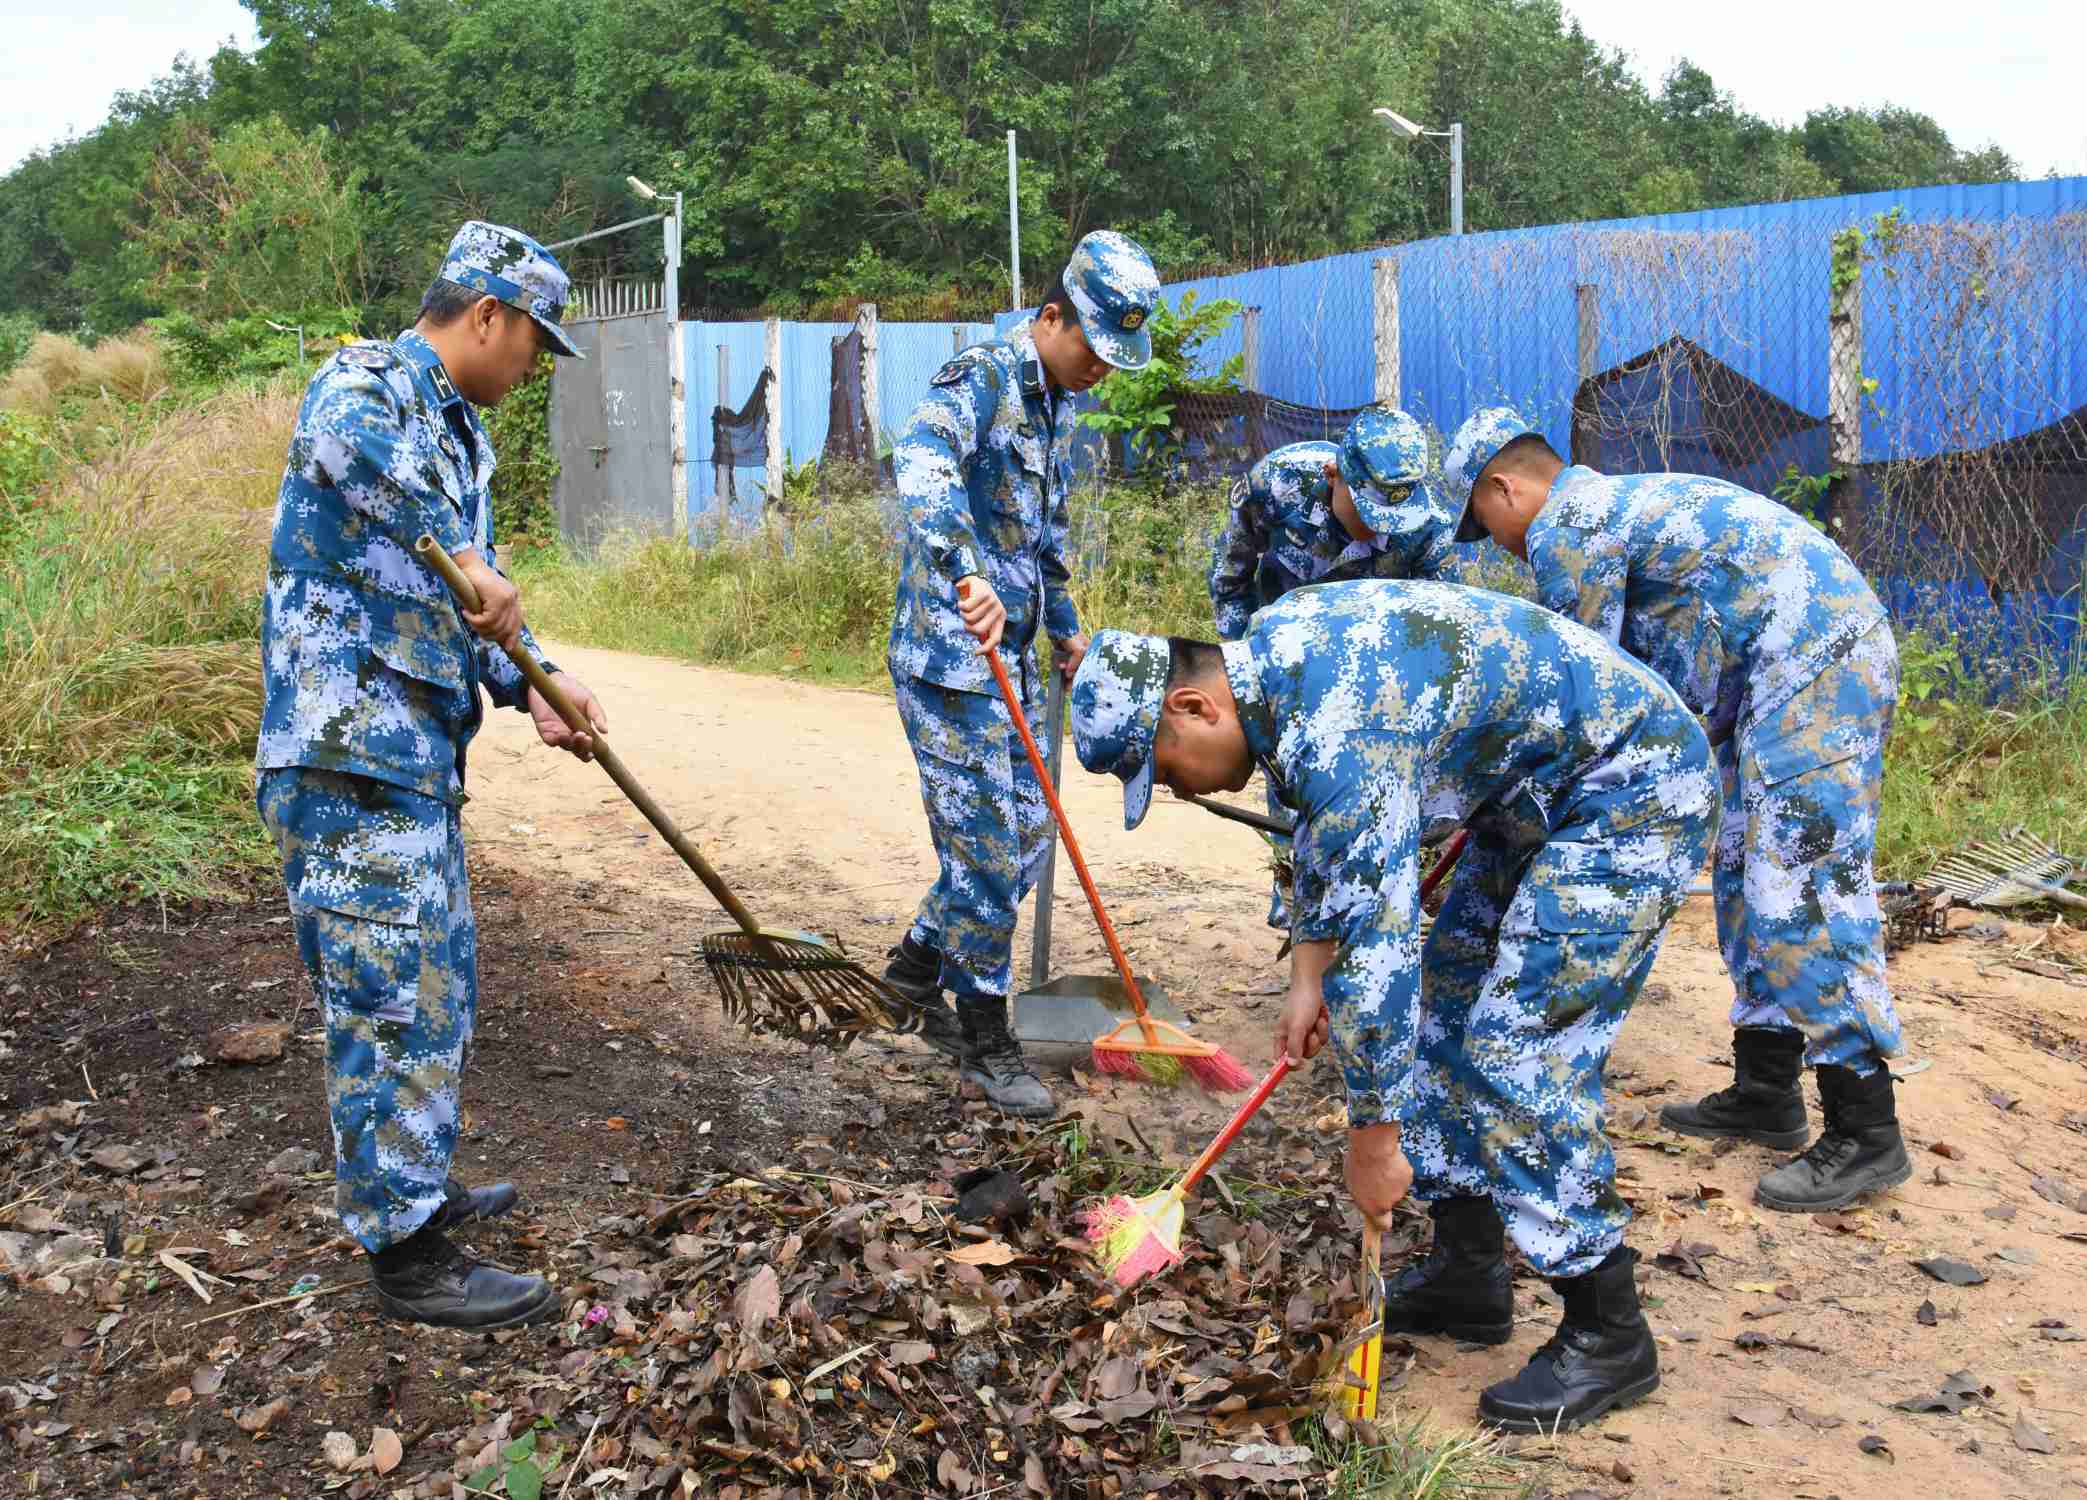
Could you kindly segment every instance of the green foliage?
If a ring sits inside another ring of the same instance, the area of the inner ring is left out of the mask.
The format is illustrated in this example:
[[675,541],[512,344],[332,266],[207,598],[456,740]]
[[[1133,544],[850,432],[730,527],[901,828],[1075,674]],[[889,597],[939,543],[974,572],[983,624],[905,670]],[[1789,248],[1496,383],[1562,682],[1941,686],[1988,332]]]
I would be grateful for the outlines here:
[[35,493],[49,475],[56,459],[49,422],[32,414],[0,409],[0,544],[15,530]]
[[[249,0],[261,45],[175,66],[150,88],[121,94],[99,128],[30,157],[0,179],[0,310],[29,311],[46,327],[112,331],[180,305],[207,318],[308,305],[360,305],[378,333],[404,324],[458,221],[483,216],[559,239],[633,215],[625,173],[687,195],[682,284],[690,305],[791,309],[875,297],[889,318],[947,316],[1003,304],[1008,273],[1004,130],[1018,130],[1023,258],[1033,293],[1084,229],[1113,224],[1144,237],[1162,268],[1307,256],[1442,231],[1448,164],[1432,143],[1397,143],[1369,111],[1389,99],[1416,119],[1468,126],[1468,221],[1480,230],[2014,172],[2002,153],[1958,151],[1928,118],[1906,110],[1820,111],[1794,132],[1741,112],[1704,71],[1683,63],[1653,97],[1620,54],[1592,42],[1554,5],[1515,0],[1312,0],[1218,6],[1175,0],[777,0]],[[577,276],[657,273],[661,238],[639,231],[576,247],[568,258]]]
[[301,135],[272,114],[214,134],[198,120],[183,120],[161,144],[143,184],[141,214],[132,232],[159,272],[153,288],[181,310],[209,320],[253,316],[270,307],[347,306],[361,300],[364,225],[360,172],[334,168],[328,134],[317,127]]
[[35,319],[27,313],[0,313],[0,376],[5,376],[26,356],[40,329]]
[[1181,439],[1174,428],[1173,413],[1181,396],[1238,391],[1244,367],[1244,353],[1231,356],[1212,374],[1198,374],[1203,347],[1241,314],[1242,304],[1225,298],[1199,305],[1195,291],[1185,291],[1174,309],[1160,298],[1147,325],[1152,343],[1152,359],[1138,370],[1113,370],[1094,390],[1101,407],[1082,416],[1083,424],[1122,439],[1129,458],[1141,467],[1152,463],[1159,475],[1169,476]]
[[[237,378],[262,379],[288,370],[309,373],[337,346],[354,338],[359,315],[355,309],[314,309],[296,313],[267,313],[208,322],[181,310],[148,321],[163,342],[176,372],[191,384],[215,387]],[[299,327],[303,334],[303,363],[299,362]]]
[[560,466],[551,438],[548,418],[554,358],[542,355],[534,374],[483,415],[497,460],[491,487],[495,540],[506,556],[554,541],[559,531],[552,493]]
[[1831,239],[1830,292],[1836,298],[1859,281],[1865,266],[1873,261],[1888,257],[1896,249],[1905,226],[1903,209],[1895,207],[1874,216],[1868,229],[1852,224],[1835,233]]
[[562,1445],[555,1446],[547,1453],[539,1453],[539,1432],[549,1432],[549,1423],[539,1420],[535,1427],[500,1448],[494,1462],[477,1469],[466,1482],[471,1489],[482,1494],[507,1496],[511,1500],[539,1500],[544,1492],[546,1478],[555,1472],[564,1460]]
[[[1824,504],[1834,485],[1847,477],[1844,470],[1836,469],[1817,474],[1805,474],[1793,463],[1787,465],[1772,491],[1772,496],[1805,519],[1818,530],[1831,534],[1823,515]],[[1836,518],[1833,529],[1838,529],[1839,523]]]

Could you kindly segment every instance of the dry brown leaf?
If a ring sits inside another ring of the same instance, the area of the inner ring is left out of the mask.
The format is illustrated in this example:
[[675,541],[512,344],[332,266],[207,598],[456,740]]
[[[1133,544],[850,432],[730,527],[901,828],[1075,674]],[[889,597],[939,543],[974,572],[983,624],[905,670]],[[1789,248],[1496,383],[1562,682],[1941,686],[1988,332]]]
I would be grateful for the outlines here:
[[1000,1266],[1012,1263],[1016,1257],[1016,1252],[1002,1241],[995,1239],[965,1246],[947,1252],[947,1259],[953,1262],[977,1266]]
[[781,1305],[779,1281],[773,1266],[764,1265],[742,1286],[733,1299],[734,1316],[743,1332],[755,1332],[780,1313]]
[[398,1434],[393,1429],[378,1427],[373,1430],[370,1455],[375,1472],[380,1475],[388,1474],[399,1465],[403,1457],[403,1448]]
[[897,1364],[909,1366],[923,1364],[935,1356],[934,1345],[919,1341],[903,1341],[891,1345],[889,1352],[891,1359]]
[[1756,1404],[1734,1408],[1731,1413],[1732,1419],[1750,1427],[1766,1429],[1778,1426],[1785,1418],[1786,1408],[1763,1404]]
[[288,1397],[279,1397],[262,1405],[249,1408],[237,1414],[234,1419],[242,1430],[257,1435],[263,1432],[289,1408]]

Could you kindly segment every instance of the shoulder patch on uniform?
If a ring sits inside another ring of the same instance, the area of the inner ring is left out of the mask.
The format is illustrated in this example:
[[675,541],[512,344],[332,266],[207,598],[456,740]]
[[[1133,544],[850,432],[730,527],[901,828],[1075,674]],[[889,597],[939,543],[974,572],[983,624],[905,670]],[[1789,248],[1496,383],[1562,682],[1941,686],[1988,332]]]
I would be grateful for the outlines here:
[[981,352],[974,349],[963,351],[944,363],[930,379],[930,384],[937,387],[955,385],[966,379],[971,368],[985,356]]
[[341,349],[337,356],[341,363],[374,370],[385,369],[397,362],[397,355],[385,346],[372,343],[349,345]]

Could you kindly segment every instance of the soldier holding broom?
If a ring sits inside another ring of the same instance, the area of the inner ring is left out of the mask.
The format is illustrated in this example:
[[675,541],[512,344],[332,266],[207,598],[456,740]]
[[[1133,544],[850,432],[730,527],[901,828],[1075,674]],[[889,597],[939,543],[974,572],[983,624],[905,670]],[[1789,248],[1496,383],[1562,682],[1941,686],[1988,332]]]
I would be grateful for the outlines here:
[[[1258,765],[1298,814],[1295,952],[1275,1042],[1278,1053],[1309,1058],[1329,1033],[1348,1088],[1347,1184],[1361,1212],[1381,1229],[1409,1189],[1428,1202],[1437,1227],[1435,1253],[1390,1286],[1385,1330],[1446,1333],[1496,1345],[1512,1336],[1513,1302],[1502,1229],[1563,1298],[1563,1322],[1520,1373],[1481,1394],[1481,1415],[1512,1430],[1573,1428],[1658,1386],[1658,1354],[1639,1305],[1612,1152],[1601,1128],[1603,1063],[1651,965],[1664,926],[1707,852],[1716,800],[1708,744],[1694,717],[1659,677],[1583,628],[1530,603],[1451,584],[1384,581],[1310,585],[1258,613],[1242,640],[1218,644],[1098,632],[1073,686],[1073,730],[1082,765],[1123,779],[1127,825],[1141,821],[1156,781],[1181,794],[1242,789]],[[1431,934],[1421,940],[1419,851],[1461,824],[1472,836]]]
[[915,757],[940,875],[890,959],[885,979],[923,1007],[922,1038],[960,1062],[962,1080],[1007,1114],[1045,1118],[1056,1109],[1050,1093],[1026,1062],[1007,1015],[1017,906],[1034,884],[1051,838],[1047,805],[981,651],[997,651],[1037,735],[1045,696],[1032,659],[1039,629],[1053,641],[1056,667],[1071,676],[1087,647],[1068,589],[1065,545],[1074,397],[1115,369],[1140,369],[1152,355],[1146,323],[1158,299],[1158,279],[1146,252],[1122,235],[1098,230],[1082,239],[1036,316],[945,363],[894,449],[894,465],[905,512],[904,549],[888,654],[901,722]]

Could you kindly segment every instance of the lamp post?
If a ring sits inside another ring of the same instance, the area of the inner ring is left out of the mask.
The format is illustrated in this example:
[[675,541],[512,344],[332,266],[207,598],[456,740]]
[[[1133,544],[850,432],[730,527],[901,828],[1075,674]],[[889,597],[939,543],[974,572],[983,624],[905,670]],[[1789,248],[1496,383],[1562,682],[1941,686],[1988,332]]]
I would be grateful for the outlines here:
[[1377,107],[1372,113],[1408,140],[1422,137],[1447,138],[1450,144],[1451,172],[1450,207],[1450,234],[1463,235],[1463,124],[1453,122],[1446,131],[1427,129],[1387,108]]

